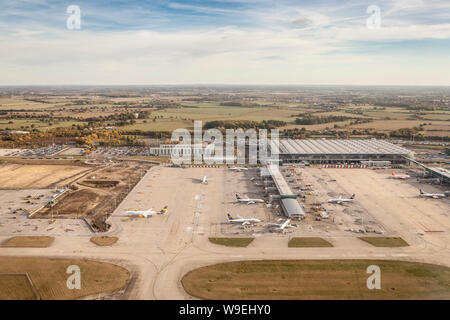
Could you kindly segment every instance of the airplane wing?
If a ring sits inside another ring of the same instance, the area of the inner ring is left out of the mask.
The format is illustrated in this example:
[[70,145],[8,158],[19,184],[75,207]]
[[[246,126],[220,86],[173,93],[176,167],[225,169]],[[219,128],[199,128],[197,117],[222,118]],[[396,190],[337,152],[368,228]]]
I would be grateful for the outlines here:
[[238,218],[243,219],[238,213],[237,216]]

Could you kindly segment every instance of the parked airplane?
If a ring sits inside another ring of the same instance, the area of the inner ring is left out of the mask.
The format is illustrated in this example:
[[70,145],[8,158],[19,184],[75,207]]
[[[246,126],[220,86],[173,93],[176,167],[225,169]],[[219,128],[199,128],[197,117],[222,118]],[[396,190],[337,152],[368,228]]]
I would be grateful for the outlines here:
[[136,216],[142,218],[148,218],[149,216],[153,216],[158,214],[163,215],[168,213],[168,206],[165,206],[164,208],[159,211],[152,210],[154,209],[152,207],[151,209],[144,211],[126,211],[126,214],[130,216]]
[[266,202],[262,199],[258,199],[242,198],[238,196],[240,195],[236,194],[237,203],[238,202],[246,202],[248,204],[263,203]]
[[203,178],[197,180],[200,182],[204,184],[207,184],[208,183],[206,174]]
[[286,219],[283,223],[272,223],[267,225],[272,229],[270,230],[277,231],[282,231],[286,228],[296,228],[296,226],[289,223],[292,221],[290,219]]
[[392,172],[391,178],[396,179],[401,179],[405,180],[409,178],[410,178],[410,176],[405,174],[395,174],[395,172]]
[[231,170],[236,171],[248,170],[248,168],[242,167],[230,167],[227,169]]
[[243,225],[248,225],[261,222],[261,220],[256,218],[244,218],[239,215],[236,216],[239,218],[234,218],[230,215],[232,214],[227,213],[227,222],[230,223],[237,223]]
[[445,194],[438,194],[426,193],[422,191],[424,190],[420,189],[420,195],[421,197],[425,197],[437,199],[442,198],[446,196]]
[[126,211],[126,214],[132,216],[136,216],[142,218],[147,218],[150,216],[156,215],[157,213],[152,207],[151,209],[144,211]]
[[330,203],[334,203],[341,204],[345,202],[352,202],[354,199],[356,195],[354,194],[353,193],[351,197],[346,199],[347,198],[342,198],[342,196],[339,196],[339,198],[333,198],[328,200],[327,202]]

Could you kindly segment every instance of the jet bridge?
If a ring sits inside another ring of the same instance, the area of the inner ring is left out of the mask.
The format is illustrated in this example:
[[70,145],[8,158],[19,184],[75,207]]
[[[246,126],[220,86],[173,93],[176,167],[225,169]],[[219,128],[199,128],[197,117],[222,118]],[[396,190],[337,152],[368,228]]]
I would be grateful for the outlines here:
[[296,199],[296,195],[292,191],[288,184],[279,170],[279,165],[268,165],[267,168],[272,177],[272,178],[275,183],[276,187],[279,192],[281,200],[281,206],[286,216],[290,218],[302,218],[306,216],[305,212]]

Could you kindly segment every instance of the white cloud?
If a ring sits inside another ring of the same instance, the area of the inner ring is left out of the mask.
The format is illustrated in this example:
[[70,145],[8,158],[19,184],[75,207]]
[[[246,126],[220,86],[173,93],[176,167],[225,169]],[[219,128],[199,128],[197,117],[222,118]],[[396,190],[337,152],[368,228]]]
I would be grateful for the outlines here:
[[[397,11],[393,10],[383,18],[381,30],[370,30],[366,28],[366,16],[334,16],[335,7],[322,11],[294,7],[279,7],[275,10],[260,10],[241,13],[255,20],[257,26],[244,28],[232,27],[187,29],[165,32],[147,30],[94,32],[84,29],[79,31],[57,30],[48,27],[24,26],[0,33],[0,84],[169,84],[192,83],[259,83],[376,84],[433,84],[450,85],[449,81],[442,71],[448,69],[450,62],[437,48],[433,62],[427,57],[421,57],[405,51],[403,56],[363,47],[354,48],[356,42],[367,41],[386,43],[402,40],[450,39],[450,23],[426,24],[398,17],[399,10],[404,7],[404,2],[397,0],[393,6]],[[417,11],[423,10],[421,1],[417,1],[407,9]],[[296,20],[306,22],[303,28],[291,23]],[[438,8],[446,7],[441,1],[433,1]],[[189,9],[202,10],[214,10],[206,7],[197,7]],[[187,7],[173,2],[179,8]],[[0,29],[9,28],[1,24]]]

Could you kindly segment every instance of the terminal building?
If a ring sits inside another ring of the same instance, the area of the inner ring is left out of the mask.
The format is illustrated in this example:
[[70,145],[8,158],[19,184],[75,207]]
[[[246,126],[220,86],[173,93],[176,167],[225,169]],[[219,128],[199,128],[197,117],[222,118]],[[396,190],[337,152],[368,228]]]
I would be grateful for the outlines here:
[[270,148],[273,155],[278,154],[279,159],[284,162],[289,163],[307,162],[312,163],[360,163],[363,161],[389,161],[392,163],[406,163],[406,157],[413,157],[414,153],[409,150],[391,143],[384,140],[370,139],[304,139],[300,140],[288,139],[281,139],[278,145],[272,142]]
[[266,169],[261,171],[261,176],[265,175],[266,176],[269,174],[273,180],[278,191],[280,196],[280,201],[281,207],[285,215],[289,218],[296,218],[300,219],[305,218],[306,214],[304,210],[296,199],[296,195],[292,191],[279,169],[279,165],[268,165]]

